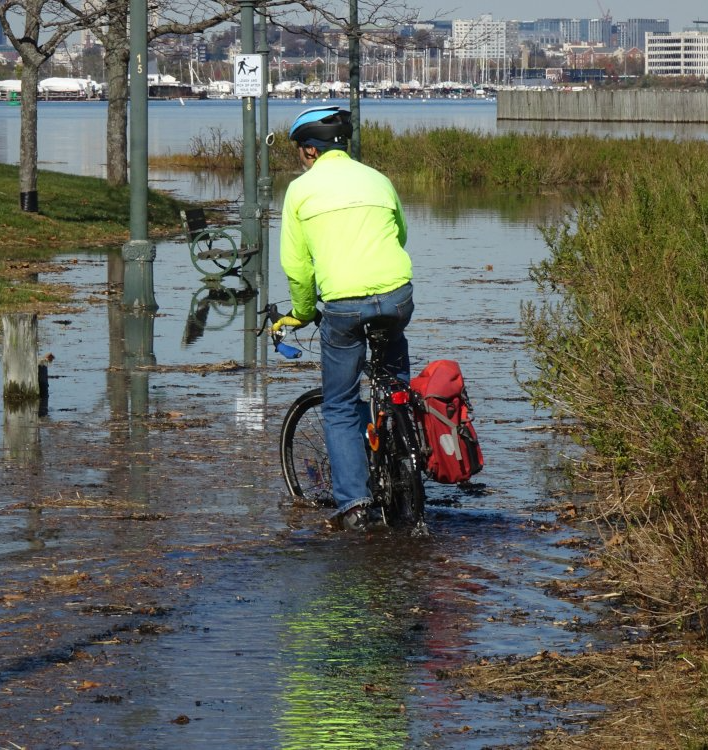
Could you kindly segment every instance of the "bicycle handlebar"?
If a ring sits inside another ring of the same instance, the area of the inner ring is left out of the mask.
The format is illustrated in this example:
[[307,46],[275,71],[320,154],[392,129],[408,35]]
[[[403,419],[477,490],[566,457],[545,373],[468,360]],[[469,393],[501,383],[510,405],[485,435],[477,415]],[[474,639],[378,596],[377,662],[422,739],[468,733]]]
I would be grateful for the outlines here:
[[[281,329],[276,332],[271,332],[271,336],[276,352],[289,359],[296,359],[302,357],[302,350],[284,343],[283,341],[287,332]],[[272,325],[285,316],[278,311],[277,304],[269,304],[261,311],[257,314],[265,314],[266,317],[260,330],[258,336],[262,334],[268,322]]]
[[302,357],[302,351],[292,346],[286,344],[281,341],[276,343],[275,340],[277,334],[274,334],[272,338],[274,339],[275,350],[282,355],[289,359],[294,359]]

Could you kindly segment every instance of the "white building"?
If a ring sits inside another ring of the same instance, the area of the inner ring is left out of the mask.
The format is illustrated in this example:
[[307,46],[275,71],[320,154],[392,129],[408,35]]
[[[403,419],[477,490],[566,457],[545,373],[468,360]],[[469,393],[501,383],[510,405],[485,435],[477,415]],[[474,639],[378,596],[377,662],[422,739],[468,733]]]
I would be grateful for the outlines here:
[[669,33],[646,33],[645,74],[661,76],[693,76],[703,78],[708,78],[708,32],[690,31]]
[[471,20],[452,20],[452,38],[453,54],[459,58],[486,60],[504,60],[507,55],[507,26],[506,21],[493,21],[491,14],[483,14],[479,18]]

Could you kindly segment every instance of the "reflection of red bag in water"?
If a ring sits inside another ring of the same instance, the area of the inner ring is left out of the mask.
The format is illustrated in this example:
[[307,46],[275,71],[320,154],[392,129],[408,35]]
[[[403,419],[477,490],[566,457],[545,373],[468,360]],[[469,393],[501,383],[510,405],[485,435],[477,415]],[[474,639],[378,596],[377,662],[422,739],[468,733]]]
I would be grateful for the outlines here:
[[432,479],[440,483],[453,484],[465,481],[483,469],[484,461],[475,430],[471,422],[471,408],[467,395],[462,374],[458,363],[450,360],[437,360],[427,365],[420,375],[411,379],[411,387],[422,396],[425,410],[415,415],[421,424],[429,452],[426,469]]

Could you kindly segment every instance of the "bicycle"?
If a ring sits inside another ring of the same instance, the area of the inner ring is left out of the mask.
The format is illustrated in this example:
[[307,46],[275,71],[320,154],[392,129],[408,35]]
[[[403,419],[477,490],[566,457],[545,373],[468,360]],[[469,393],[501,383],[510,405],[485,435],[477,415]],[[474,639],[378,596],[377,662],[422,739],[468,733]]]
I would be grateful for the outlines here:
[[[385,327],[368,324],[365,331],[370,353],[364,367],[364,389],[369,391],[361,406],[366,408],[368,423],[362,433],[368,455],[373,508],[379,510],[387,527],[407,527],[413,536],[425,536],[429,534],[424,515],[425,493],[423,482],[423,445],[419,424],[414,415],[414,409],[420,406],[417,395],[408,384],[386,370],[384,360],[387,339]],[[317,387],[307,391],[298,397],[288,409],[282,425],[279,444],[281,467],[287,488],[292,496],[323,506],[333,506],[330,469],[324,437],[324,421],[321,408],[323,401],[322,387]],[[301,350],[283,343],[284,333],[282,329],[272,336],[275,349],[289,358],[296,358]],[[281,317],[275,305],[270,305],[263,311],[268,316],[262,329],[268,321],[275,322]]]

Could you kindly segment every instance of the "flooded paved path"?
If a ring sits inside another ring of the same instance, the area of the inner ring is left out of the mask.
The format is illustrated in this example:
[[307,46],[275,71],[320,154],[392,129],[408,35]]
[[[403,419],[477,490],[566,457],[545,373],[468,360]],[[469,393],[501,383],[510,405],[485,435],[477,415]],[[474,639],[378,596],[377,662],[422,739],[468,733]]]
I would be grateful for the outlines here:
[[[158,313],[154,319],[135,321],[105,298],[106,256],[78,257],[61,277],[99,300],[84,310],[41,319],[42,353],[52,352],[48,414],[4,433],[0,514],[0,747],[113,749],[242,748],[268,750],[525,747],[539,730],[576,718],[582,707],[545,706],[519,696],[501,700],[456,691],[445,673],[465,661],[599,646],[583,629],[595,616],[575,585],[583,550],[565,542],[580,533],[558,520],[574,501],[565,491],[562,457],[566,447],[546,415],[533,413],[512,373],[528,366],[518,325],[520,301],[535,296],[527,268],[545,252],[534,225],[543,217],[517,206],[469,209],[441,219],[432,208],[409,206],[417,306],[409,337],[416,371],[431,357],[459,359],[476,406],[476,423],[488,465],[469,488],[430,487],[430,539],[422,542],[380,533],[364,539],[330,531],[320,510],[294,508],[284,493],[276,448],[280,422],[289,402],[318,379],[311,355],[293,367],[273,359],[252,372],[238,367],[243,348],[239,308],[211,310],[206,327],[189,337],[188,314],[198,282],[183,242],[159,243],[155,272]],[[284,284],[273,267],[271,301],[285,299]],[[137,326],[145,350],[131,348]],[[574,591],[573,597],[556,598],[557,590]]]

